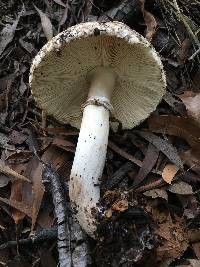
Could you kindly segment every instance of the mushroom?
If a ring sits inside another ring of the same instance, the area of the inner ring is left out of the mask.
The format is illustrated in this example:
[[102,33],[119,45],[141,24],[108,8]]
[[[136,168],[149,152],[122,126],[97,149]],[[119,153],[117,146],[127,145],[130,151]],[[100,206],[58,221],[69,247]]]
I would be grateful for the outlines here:
[[91,237],[95,237],[95,232],[97,225],[97,215],[99,211],[98,203],[100,198],[100,181],[105,163],[109,131],[109,120],[110,114],[120,121],[124,129],[130,129],[137,125],[147,118],[160,102],[165,91],[166,83],[162,64],[158,55],[146,39],[139,34],[122,23],[116,22],[101,23],[97,22],[86,22],[74,26],[52,38],[39,52],[34,59],[30,71],[30,85],[34,96],[39,106],[62,123],[68,123],[80,129],[80,131],[69,183],[69,193],[72,206],[76,211],[76,216],[81,226]]

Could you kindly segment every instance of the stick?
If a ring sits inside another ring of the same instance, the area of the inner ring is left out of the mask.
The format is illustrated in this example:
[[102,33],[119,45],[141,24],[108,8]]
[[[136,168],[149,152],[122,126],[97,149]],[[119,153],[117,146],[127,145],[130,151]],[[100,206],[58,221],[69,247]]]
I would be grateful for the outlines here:
[[21,245],[31,245],[36,244],[43,241],[56,239],[57,237],[57,227],[53,227],[53,228],[48,230],[44,229],[37,232],[36,233],[34,236],[24,239],[21,239],[17,241],[8,241],[0,245],[0,250],[2,250],[8,248],[16,247],[18,244]]
[[43,169],[43,177],[44,181],[50,182],[54,207],[55,214],[57,219],[58,239],[58,243],[59,261],[60,267],[73,267],[72,262],[71,241],[71,233],[69,225],[69,219],[67,210],[66,210],[64,194],[63,190],[58,173],[49,165],[51,164],[47,164],[41,160],[38,154],[37,155],[36,143],[34,139],[34,134],[30,129],[29,134],[29,142],[33,152],[42,165]]

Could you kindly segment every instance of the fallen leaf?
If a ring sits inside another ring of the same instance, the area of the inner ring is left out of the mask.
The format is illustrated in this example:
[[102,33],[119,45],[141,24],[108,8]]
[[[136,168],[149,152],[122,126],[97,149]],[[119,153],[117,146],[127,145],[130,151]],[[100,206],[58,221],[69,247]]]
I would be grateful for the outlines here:
[[7,154],[6,160],[10,163],[16,163],[27,162],[33,155],[34,154],[30,151],[26,150],[16,150],[15,152],[14,150],[12,154],[11,152],[8,156]]
[[10,143],[14,145],[18,145],[23,143],[27,138],[27,136],[20,132],[15,130],[12,130],[11,134],[8,136],[9,140],[9,144]]
[[200,242],[200,229],[190,229],[188,232],[190,243],[195,243]]
[[197,146],[197,150],[195,149],[191,149],[180,153],[180,156],[185,163],[186,164],[190,167],[190,169],[194,171],[200,175],[200,153],[199,146]]
[[44,13],[38,8],[33,4],[40,17],[43,30],[45,35],[48,41],[49,40],[53,37],[53,28],[52,24],[50,20],[45,13]]
[[67,6],[61,1],[63,0],[53,0],[54,2],[64,7]]
[[138,173],[134,179],[133,185],[131,186],[135,187],[139,185],[146,177],[153,168],[155,164],[157,161],[159,154],[159,150],[154,146],[150,142],[141,167]]
[[160,151],[173,163],[178,167],[181,169],[183,169],[183,164],[181,159],[175,147],[173,147],[170,143],[163,139],[150,132],[144,131],[134,131],[149,142],[151,143]]
[[1,201],[6,204],[16,209],[25,214],[31,218],[31,215],[32,207],[28,205],[26,205],[23,203],[19,201],[17,201],[13,199],[9,199],[0,197],[0,201]]
[[59,127],[55,128],[57,127],[51,128],[50,127],[45,129],[49,134],[58,134],[66,136],[78,136],[79,134],[80,133],[76,130],[72,131],[70,130],[66,130],[68,129],[61,127]]
[[160,261],[171,260],[178,258],[182,255],[189,245],[188,234],[187,234],[185,222],[183,218],[180,218],[176,217],[176,220],[172,222],[172,220],[170,216],[168,216],[168,219],[160,224],[159,225],[158,230],[157,228],[155,232],[163,241],[158,246],[156,250],[157,252],[157,256]]
[[182,195],[189,195],[194,193],[192,187],[192,186],[185,182],[181,181],[174,183],[167,188],[167,190],[171,191],[170,192]]
[[35,49],[32,43],[24,41],[21,37],[19,40],[20,45],[29,53],[31,54],[31,53],[35,51]]
[[73,152],[74,154],[75,150],[75,145],[71,142],[62,138],[55,137],[54,139],[53,137],[52,144],[53,145],[55,145],[67,151]]
[[[11,190],[10,201],[16,200],[17,201],[22,202],[23,195],[22,197],[22,195],[23,185],[21,181],[16,181],[12,183]],[[25,214],[19,210],[17,209],[13,209],[11,213],[12,215],[13,220],[14,218],[15,224],[18,224],[25,216]]]
[[64,147],[75,147],[75,145],[71,142],[62,138],[55,137],[54,139],[53,137],[52,145],[57,145],[59,148],[59,146]]
[[142,161],[141,161],[137,159],[133,156],[128,153],[122,149],[120,148],[115,144],[111,141],[108,142],[108,147],[110,148],[116,153],[125,158],[134,163],[138,166],[141,167],[142,165]]
[[10,167],[5,165],[1,163],[0,164],[0,172],[8,176],[11,176],[11,178],[16,178],[14,179],[25,181],[30,183],[31,182],[28,178],[23,175],[19,174],[15,171],[10,168]]
[[166,191],[162,189],[154,189],[147,191],[143,193],[144,195],[150,197],[155,198],[159,198],[159,197],[164,199],[167,200],[168,200],[168,195]]
[[68,18],[69,12],[70,7],[68,3],[66,3],[64,11],[62,15],[62,17],[59,23],[59,26],[61,26],[65,23],[67,18]]
[[23,95],[24,93],[27,89],[27,87],[25,83],[24,84],[23,75],[21,78],[19,89],[20,94]]
[[7,184],[8,184],[10,180],[9,177],[5,176],[7,175],[0,174],[0,188],[7,186]]
[[176,165],[172,164],[167,164],[164,168],[162,173],[162,177],[165,182],[169,184],[171,184],[172,181],[174,177],[178,171],[179,169]]
[[154,132],[172,135],[180,137],[186,140],[190,145],[196,147],[194,146],[200,145],[200,127],[192,123],[190,119],[186,118],[179,117],[171,115],[164,115],[160,116],[152,116],[148,119],[149,129]]
[[18,23],[20,18],[24,12],[25,10],[23,5],[22,11],[18,14],[18,15],[16,19],[13,23],[12,25],[8,24],[7,23],[1,32],[0,35],[0,55],[1,55],[6,47],[12,40],[14,36]]
[[150,12],[146,11],[144,6],[145,2],[145,0],[140,0],[141,7],[141,11],[142,11],[145,23],[147,27],[147,31],[146,36],[145,36],[147,40],[151,41],[156,31],[157,23],[154,17]]
[[181,44],[181,46],[177,53],[177,58],[180,65],[183,65],[188,57],[188,52],[190,48],[192,43],[191,43],[190,39],[186,38],[185,38]]
[[29,190],[29,194],[32,194],[32,206],[31,213],[32,223],[31,230],[33,231],[37,218],[41,204],[44,194],[45,188],[44,190],[44,186],[42,182],[42,167],[38,160],[34,156],[29,162],[26,169],[24,173],[29,176],[32,182],[32,188],[27,189],[28,192]]
[[163,96],[163,100],[175,111],[182,115],[183,116],[187,115],[186,114],[185,106],[184,105],[181,100],[176,97],[175,99],[175,96],[171,93],[173,92],[166,91],[165,95]]
[[184,94],[180,95],[177,96],[182,100],[186,107],[188,115],[191,118],[195,121],[200,125],[200,93],[194,93],[191,91],[185,91]]
[[200,242],[195,242],[197,243],[193,243],[192,246],[193,249],[198,259],[200,260]]
[[9,138],[7,137],[8,136],[0,132],[0,147],[5,148],[3,149],[15,150],[15,146],[9,144]]

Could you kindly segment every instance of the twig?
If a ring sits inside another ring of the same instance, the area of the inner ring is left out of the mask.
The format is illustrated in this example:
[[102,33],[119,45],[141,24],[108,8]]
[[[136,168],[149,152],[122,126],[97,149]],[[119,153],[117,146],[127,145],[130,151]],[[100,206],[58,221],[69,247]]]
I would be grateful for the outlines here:
[[177,1],[175,0],[173,0],[173,4],[175,9],[176,9],[177,13],[178,14],[176,14],[179,19],[180,20],[181,20],[187,30],[189,34],[193,39],[199,48],[200,48],[200,43],[198,39],[193,32],[186,20],[184,14],[183,16],[178,5]]
[[31,183],[30,179],[29,179],[26,177],[20,174],[19,174],[13,170],[8,166],[1,164],[0,165],[0,173],[2,173],[8,176],[10,176],[18,180],[27,181],[25,182]]
[[189,59],[189,60],[193,60],[195,56],[196,57],[200,52],[200,47]]
[[21,239],[17,241],[8,241],[0,245],[0,250],[2,250],[8,248],[15,247],[19,244],[20,245],[31,245],[36,244],[43,241],[55,239],[57,238],[57,227],[53,227],[52,229],[44,229],[37,232],[36,233],[35,235],[25,239]]
[[43,168],[43,174],[42,174],[44,181],[50,182],[51,186],[52,196],[54,205],[54,209],[57,220],[58,238],[58,243],[59,261],[60,267],[73,267],[72,262],[71,241],[71,233],[69,225],[69,217],[68,217],[66,208],[65,203],[66,202],[64,196],[63,188],[61,184],[59,175],[58,174],[50,165],[51,164],[47,164],[41,160],[37,153],[37,150],[35,144],[34,138],[34,134],[30,131],[29,141],[31,144],[33,152],[37,158],[40,162]]
[[51,184],[51,186],[53,201],[55,210],[55,214],[57,219],[58,231],[58,245],[59,259],[60,267],[69,267],[73,266],[72,263],[71,242],[71,235],[69,227],[69,218],[68,218],[66,209],[65,204],[63,189],[60,181],[60,177],[58,175],[55,170],[53,170],[51,166],[44,163],[43,164],[43,178],[49,180]]
[[42,111],[42,128],[44,128],[44,130],[47,126],[47,113],[44,111]]
[[134,189],[134,188],[130,190],[132,191],[136,191],[134,192],[140,193],[156,188],[164,185],[165,184],[167,183],[162,179],[164,178],[161,178],[157,180],[145,185],[138,187],[140,188]]

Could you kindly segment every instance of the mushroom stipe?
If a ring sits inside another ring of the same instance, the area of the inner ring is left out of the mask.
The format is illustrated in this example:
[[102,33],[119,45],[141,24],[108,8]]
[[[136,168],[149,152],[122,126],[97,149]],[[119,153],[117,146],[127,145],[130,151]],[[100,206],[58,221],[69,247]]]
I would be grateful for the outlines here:
[[100,197],[100,190],[99,186],[105,162],[109,131],[109,123],[110,113],[122,124],[123,129],[129,129],[139,124],[153,112],[165,93],[166,83],[165,75],[160,58],[154,49],[145,38],[122,23],[116,22],[101,23],[97,22],[89,22],[76,25],[59,34],[50,40],[39,52],[33,61],[30,72],[30,85],[34,96],[39,106],[62,123],[68,123],[80,129],[80,131],[69,184],[69,193],[72,205],[76,210],[76,216],[81,226],[94,239],[97,225],[98,204]]

